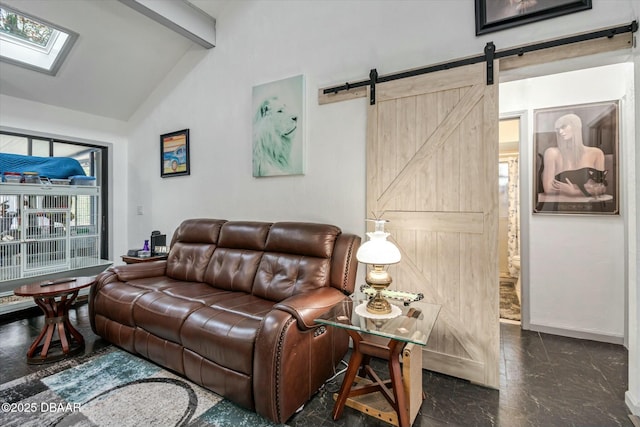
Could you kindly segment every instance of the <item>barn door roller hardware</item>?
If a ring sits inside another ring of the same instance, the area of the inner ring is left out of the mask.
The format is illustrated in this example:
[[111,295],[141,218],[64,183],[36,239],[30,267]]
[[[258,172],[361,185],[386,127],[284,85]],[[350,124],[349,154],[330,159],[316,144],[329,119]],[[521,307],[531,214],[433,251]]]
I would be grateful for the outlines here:
[[494,64],[495,50],[495,46],[493,42],[488,42],[485,46],[484,52],[485,52],[486,69],[486,73],[487,85],[492,85],[494,82]]
[[601,38],[611,38],[620,34],[638,32],[638,22],[634,21],[629,24],[563,38],[497,51],[493,42],[486,43],[484,54],[403,72],[379,76],[375,68],[371,70],[369,79],[345,84],[340,86],[330,87],[323,90],[324,94],[335,94],[339,92],[366,86],[370,86],[370,105],[374,105],[376,101],[375,94],[375,88],[376,84],[382,83],[429,73],[483,62],[487,63],[487,85],[494,84],[494,60],[511,56],[522,56],[526,53]]
[[376,98],[375,91],[375,86],[377,82],[378,78],[378,74],[376,69],[372,69],[369,74],[370,80],[369,78],[370,86],[370,105],[374,105],[375,103]]

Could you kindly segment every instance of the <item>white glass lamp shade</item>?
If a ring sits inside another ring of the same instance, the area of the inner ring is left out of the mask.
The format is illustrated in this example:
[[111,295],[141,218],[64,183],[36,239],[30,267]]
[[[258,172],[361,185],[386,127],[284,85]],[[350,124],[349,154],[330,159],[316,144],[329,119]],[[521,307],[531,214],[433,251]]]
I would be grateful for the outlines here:
[[376,291],[375,296],[369,300],[366,306],[367,312],[379,315],[386,315],[393,312],[391,305],[382,295],[382,291],[392,283],[392,279],[385,266],[390,264],[394,264],[400,262],[401,256],[399,249],[391,242],[386,239],[390,235],[384,231],[384,226],[385,220],[375,219],[375,231],[367,233],[369,240],[360,246],[356,255],[358,261],[362,263],[372,265],[372,268],[368,270],[365,280],[368,285]]
[[367,233],[370,239],[360,246],[356,255],[358,261],[365,264],[378,265],[386,265],[398,263],[401,259],[401,255],[399,249],[391,242],[387,240],[389,233],[384,232],[384,220],[376,220],[376,231]]

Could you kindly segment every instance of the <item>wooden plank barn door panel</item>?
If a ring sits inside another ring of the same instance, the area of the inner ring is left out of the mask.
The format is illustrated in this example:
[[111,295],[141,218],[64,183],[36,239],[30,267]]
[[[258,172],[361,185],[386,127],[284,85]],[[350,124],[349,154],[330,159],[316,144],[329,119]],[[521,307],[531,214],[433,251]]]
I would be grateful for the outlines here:
[[391,267],[394,289],[423,293],[426,301],[441,304],[442,309],[428,345],[423,352],[423,367],[494,388],[499,387],[499,299],[497,238],[498,142],[498,84],[486,85],[485,63],[479,64],[378,84],[376,88],[377,101],[368,110],[367,139],[367,214],[390,220],[386,227],[402,254],[402,262]]

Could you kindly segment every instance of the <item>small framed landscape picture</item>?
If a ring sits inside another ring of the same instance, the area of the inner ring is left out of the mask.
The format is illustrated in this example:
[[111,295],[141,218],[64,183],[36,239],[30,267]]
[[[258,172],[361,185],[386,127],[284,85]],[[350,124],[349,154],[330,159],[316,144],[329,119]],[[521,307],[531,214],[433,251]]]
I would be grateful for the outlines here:
[[160,145],[161,177],[168,177],[190,175],[189,148],[189,128],[175,132],[164,134],[160,136]]

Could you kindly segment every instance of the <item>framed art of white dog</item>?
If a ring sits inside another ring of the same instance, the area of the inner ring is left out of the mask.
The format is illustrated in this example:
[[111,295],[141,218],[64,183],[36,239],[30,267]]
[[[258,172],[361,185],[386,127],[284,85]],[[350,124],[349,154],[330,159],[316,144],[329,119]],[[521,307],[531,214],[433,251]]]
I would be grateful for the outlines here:
[[253,147],[252,160],[254,177],[261,177],[303,174],[304,159],[303,155],[304,147],[304,76],[301,75],[256,86],[252,89],[253,120]]

